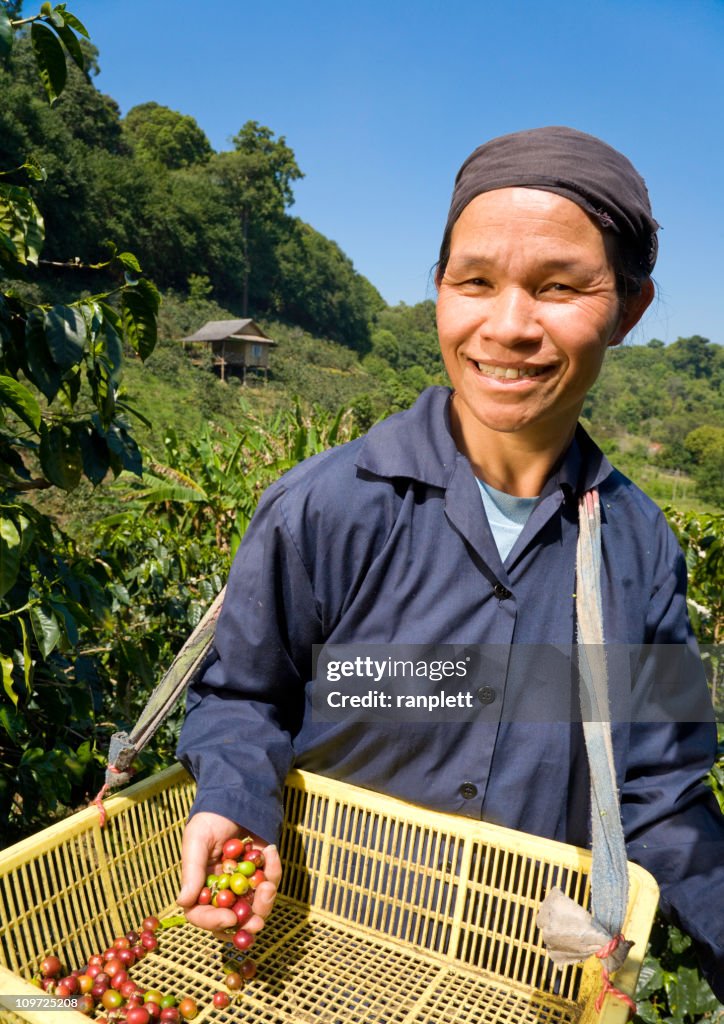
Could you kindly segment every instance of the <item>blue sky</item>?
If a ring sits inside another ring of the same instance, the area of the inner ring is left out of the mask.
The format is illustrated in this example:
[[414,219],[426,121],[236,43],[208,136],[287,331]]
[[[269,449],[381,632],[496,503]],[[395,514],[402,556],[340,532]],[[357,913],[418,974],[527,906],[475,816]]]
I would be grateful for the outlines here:
[[337,242],[388,301],[414,303],[435,294],[430,280],[457,166],[485,139],[510,131],[547,124],[567,124],[598,135],[627,154],[647,180],[655,215],[663,227],[656,271],[659,298],[631,339],[641,342],[655,336],[669,342],[681,335],[701,334],[724,344],[724,0],[509,0],[444,3],[439,0],[365,0],[357,5],[335,0],[276,0],[260,3],[225,0],[70,0],[67,6],[85,22],[100,53],[99,88],[116,98],[124,114],[137,103],[153,100],[195,117],[216,150],[231,148],[230,138],[246,120],[256,120],[285,137],[306,177],[295,186],[294,213]]

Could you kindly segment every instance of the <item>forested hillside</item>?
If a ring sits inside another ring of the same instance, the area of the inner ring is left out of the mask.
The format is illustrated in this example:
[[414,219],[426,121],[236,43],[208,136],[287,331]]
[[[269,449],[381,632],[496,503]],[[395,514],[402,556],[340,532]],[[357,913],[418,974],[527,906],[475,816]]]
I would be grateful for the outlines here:
[[[45,215],[45,243],[38,269],[27,268],[20,294],[47,302],[68,301],[98,289],[98,273],[88,269],[116,251],[130,250],[165,297],[160,314],[161,351],[152,360],[137,399],[146,410],[156,367],[174,362],[173,344],[211,318],[254,315],[280,344],[272,355],[271,394],[250,397],[266,409],[282,394],[300,395],[329,409],[349,405],[361,430],[388,413],[407,407],[427,384],[446,382],[437,344],[433,301],[389,307],[335,243],[292,215],[294,183],[304,176],[291,149],[273,130],[248,119],[234,136],[232,149],[216,153],[194,119],[149,100],[121,116],[117,103],[94,87],[99,55],[88,41],[82,40],[86,71],[69,62],[67,85],[51,109],[37,74],[28,35],[19,37],[0,74],[0,166],[10,169],[31,161],[44,169],[44,179],[30,183],[31,192]],[[611,351],[602,377],[585,404],[584,421],[620,467],[634,477],[659,501],[678,500],[688,507],[724,507],[724,352],[721,345],[695,335],[666,347],[656,340]],[[24,182],[21,172],[5,180]],[[156,415],[155,433],[164,430]]]
[[66,295],[97,287],[85,268],[109,257],[108,239],[120,250],[131,250],[156,286],[187,291],[191,275],[201,272],[211,280],[214,297],[242,317],[249,311],[272,313],[327,336],[336,336],[351,348],[364,352],[369,344],[369,323],[384,304],[374,287],[356,271],[336,244],[287,212],[293,203],[293,185],[303,174],[284,139],[251,119],[239,127],[230,150],[216,154],[194,119],[150,101],[134,108],[123,119],[115,101],[97,91],[92,80],[98,69],[97,52],[84,40],[88,73],[69,63],[67,85],[51,110],[36,73],[29,36],[18,38],[0,76],[0,166],[9,170],[30,160],[45,170],[44,180],[33,183],[31,192],[45,215],[46,240],[38,277],[47,294]]

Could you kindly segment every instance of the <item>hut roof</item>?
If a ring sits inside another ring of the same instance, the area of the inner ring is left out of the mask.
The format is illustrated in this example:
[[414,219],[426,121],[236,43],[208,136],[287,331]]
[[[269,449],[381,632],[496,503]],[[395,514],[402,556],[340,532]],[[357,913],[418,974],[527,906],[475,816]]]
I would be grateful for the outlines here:
[[209,342],[220,341],[231,338],[258,342],[273,345],[277,343],[267,336],[252,319],[229,319],[217,321],[210,321],[193,334],[182,339],[186,342]]

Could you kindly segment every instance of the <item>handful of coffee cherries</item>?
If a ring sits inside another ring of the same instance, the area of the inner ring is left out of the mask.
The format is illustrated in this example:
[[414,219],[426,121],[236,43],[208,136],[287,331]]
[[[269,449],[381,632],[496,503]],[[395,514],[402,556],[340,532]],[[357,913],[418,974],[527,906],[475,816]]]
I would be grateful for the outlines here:
[[244,839],[232,838],[224,842],[221,874],[209,874],[198,898],[198,904],[231,909],[236,915],[238,927],[231,940],[238,950],[244,951],[250,948],[254,940],[254,935],[244,929],[244,924],[253,916],[252,904],[256,887],[267,878],[264,873],[264,855],[262,850],[254,847],[252,838],[248,837]]

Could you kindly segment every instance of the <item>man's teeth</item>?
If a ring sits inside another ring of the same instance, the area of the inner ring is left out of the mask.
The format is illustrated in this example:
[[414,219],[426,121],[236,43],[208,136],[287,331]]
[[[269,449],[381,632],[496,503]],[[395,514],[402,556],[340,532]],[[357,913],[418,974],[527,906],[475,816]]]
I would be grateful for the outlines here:
[[476,362],[478,369],[484,374],[501,378],[510,379],[516,379],[526,377],[534,377],[539,375],[545,371],[546,367],[534,367],[520,368],[506,367]]

